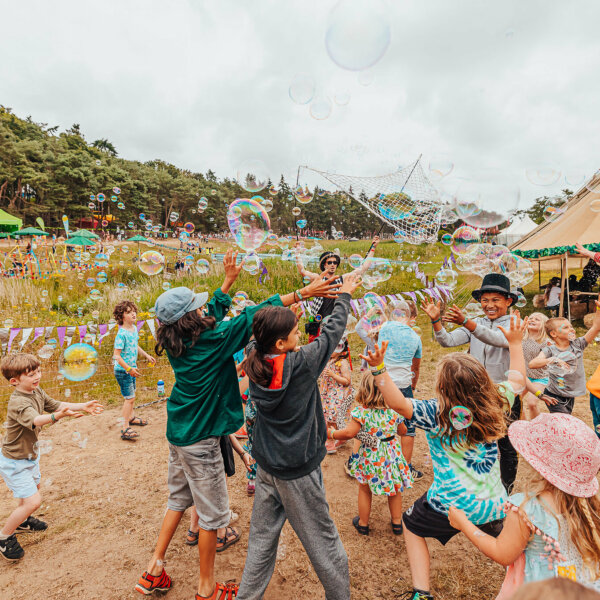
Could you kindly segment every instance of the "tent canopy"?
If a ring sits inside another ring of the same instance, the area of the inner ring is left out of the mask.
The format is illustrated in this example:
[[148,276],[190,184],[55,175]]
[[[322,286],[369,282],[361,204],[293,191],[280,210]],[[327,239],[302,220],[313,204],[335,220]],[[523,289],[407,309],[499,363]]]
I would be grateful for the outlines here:
[[15,231],[21,228],[23,223],[21,219],[10,214],[1,209],[0,210],[0,230],[4,231],[11,232]]
[[92,239],[87,237],[81,236],[76,236],[65,241],[65,245],[70,246],[94,246],[96,242]]
[[497,242],[502,244],[509,245],[516,243],[527,234],[534,230],[537,226],[535,222],[526,214],[515,218],[508,227],[500,231],[497,237]]
[[536,258],[568,253],[576,254],[575,242],[580,242],[592,251],[600,251],[600,175],[596,175],[572,197],[568,204],[566,211],[555,220],[544,222],[511,247],[511,251],[528,258]]
[[130,238],[126,241],[133,242],[144,242],[149,240],[150,239],[140,235],[137,235]]
[[86,229],[82,229],[69,233],[69,237],[85,237],[91,239],[100,239],[100,236],[94,232],[91,231]]
[[13,232],[13,235],[26,236],[45,236],[49,235],[48,233],[39,229],[32,227],[26,227],[28,228],[21,229],[17,231]]

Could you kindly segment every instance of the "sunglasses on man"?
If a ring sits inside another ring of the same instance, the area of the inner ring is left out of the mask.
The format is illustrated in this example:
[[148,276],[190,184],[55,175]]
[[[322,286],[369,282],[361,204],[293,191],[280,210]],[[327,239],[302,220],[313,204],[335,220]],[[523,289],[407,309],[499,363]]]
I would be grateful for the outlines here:
[[328,265],[334,264],[337,265],[337,261],[335,260],[329,260],[328,262],[327,260],[325,264]]

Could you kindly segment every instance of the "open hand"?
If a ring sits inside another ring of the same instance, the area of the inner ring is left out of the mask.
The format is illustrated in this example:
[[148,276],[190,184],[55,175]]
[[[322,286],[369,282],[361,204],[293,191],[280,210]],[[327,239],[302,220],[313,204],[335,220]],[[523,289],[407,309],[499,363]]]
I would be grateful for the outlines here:
[[225,272],[225,279],[231,282],[235,281],[242,269],[244,263],[243,259],[238,265],[237,263],[237,258],[239,253],[236,249],[235,253],[232,249],[228,249],[225,255],[223,260],[223,264]]
[[341,284],[336,282],[335,278],[326,279],[327,273],[324,272],[303,289],[302,293],[304,298],[315,297],[335,298],[339,295]]
[[430,301],[426,300],[421,305],[422,310],[427,314],[432,321],[436,320],[440,317],[441,311],[441,301],[438,300],[435,304],[431,299]]
[[510,320],[510,326],[508,331],[500,325],[498,328],[505,336],[509,343],[521,343],[527,326],[527,317],[521,321],[519,311],[515,310],[511,315]]
[[465,316],[461,309],[455,304],[450,308],[448,309],[443,318],[444,322],[449,322],[461,325],[465,322]]
[[64,409],[57,411],[54,413],[56,418],[61,419],[65,417],[71,417],[78,418],[83,416],[81,412],[78,412],[73,410],[69,408],[64,408]]
[[130,368],[129,375],[130,375],[137,378],[138,377],[142,376],[141,375],[140,371],[136,368],[132,368],[131,370]]
[[92,400],[83,404],[79,410],[86,412],[93,415],[101,414],[105,408],[96,400]]
[[375,367],[379,366],[384,362],[384,358],[389,342],[384,340],[380,346],[376,343],[373,351],[369,350],[367,351],[367,355],[360,354],[359,357],[367,362],[370,366]]
[[349,293],[351,296],[361,283],[361,280],[359,275],[355,273],[349,273],[343,277],[343,283],[339,291],[341,293]]

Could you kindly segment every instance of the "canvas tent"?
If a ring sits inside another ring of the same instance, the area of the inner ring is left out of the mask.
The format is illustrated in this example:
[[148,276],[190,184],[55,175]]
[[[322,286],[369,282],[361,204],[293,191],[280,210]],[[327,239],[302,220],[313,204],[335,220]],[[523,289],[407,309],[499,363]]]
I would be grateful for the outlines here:
[[534,230],[537,226],[535,222],[526,214],[515,218],[508,227],[500,231],[496,239],[497,243],[509,246],[519,241],[527,234]]
[[1,209],[0,210],[0,231],[8,232],[12,232],[21,229],[23,221],[17,217],[13,216]]

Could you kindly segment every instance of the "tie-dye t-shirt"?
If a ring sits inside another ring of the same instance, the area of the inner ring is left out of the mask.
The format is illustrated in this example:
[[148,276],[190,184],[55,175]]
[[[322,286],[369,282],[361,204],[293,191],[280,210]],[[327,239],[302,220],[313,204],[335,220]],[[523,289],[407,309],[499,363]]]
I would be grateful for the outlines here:
[[425,431],[430,451],[434,473],[434,480],[427,494],[427,500],[433,509],[447,516],[450,505],[463,510],[472,522],[479,525],[505,517],[503,505],[507,498],[506,492],[501,482],[499,460],[499,454],[497,442],[479,444],[469,448],[454,448],[442,445],[442,438],[436,436],[439,430],[438,411],[438,403],[437,399],[425,400],[412,399],[413,409],[412,423]]
[[[138,345],[139,341],[139,334],[137,328],[135,328],[131,331],[120,327],[115,339],[114,348],[121,350],[121,356],[126,364],[131,367],[136,368],[137,366]],[[120,371],[126,371],[115,360],[114,369]]]

